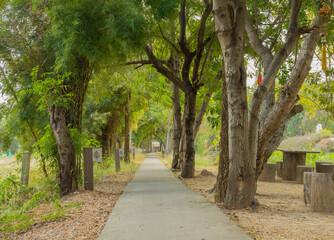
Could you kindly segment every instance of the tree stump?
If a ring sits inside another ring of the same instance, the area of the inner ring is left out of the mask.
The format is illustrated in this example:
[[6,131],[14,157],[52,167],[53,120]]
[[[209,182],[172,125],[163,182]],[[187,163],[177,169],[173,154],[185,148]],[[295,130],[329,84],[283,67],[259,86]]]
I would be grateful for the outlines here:
[[312,178],[312,174],[314,174],[314,172],[304,172],[303,182],[304,184],[304,201],[307,206],[309,206],[311,203],[311,188]]
[[311,208],[313,211],[322,212],[334,212],[334,173],[315,173],[312,175],[311,194]]
[[318,171],[316,172],[321,173],[334,173],[334,164],[320,164],[318,167]]
[[271,182],[275,182],[276,168],[276,164],[270,163],[266,163],[265,162],[264,167],[258,179],[260,181]]
[[332,162],[322,161],[317,161],[316,163],[315,161],[316,167],[316,172],[319,172],[319,166],[323,164],[334,164]]
[[277,161],[276,164],[277,177],[283,178],[282,177],[282,173],[283,161]]
[[297,183],[303,184],[304,174],[304,172],[314,172],[314,167],[312,166],[297,166]]
[[295,181],[297,180],[297,176],[296,172],[297,166],[302,165],[300,166],[305,166],[306,158],[306,153],[304,152],[284,152],[283,157],[282,177],[284,180]]

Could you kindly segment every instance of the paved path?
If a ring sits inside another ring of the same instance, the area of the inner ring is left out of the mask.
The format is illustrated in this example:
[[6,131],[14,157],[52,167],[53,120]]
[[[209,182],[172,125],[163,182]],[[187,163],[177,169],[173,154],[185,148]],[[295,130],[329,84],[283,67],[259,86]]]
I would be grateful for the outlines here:
[[192,191],[175,178],[169,170],[152,154],[142,163],[140,169],[136,172],[134,180],[129,183],[118,201],[103,230],[98,239],[102,240],[210,240],[247,240],[251,238],[234,224],[219,208],[208,201],[199,194]]

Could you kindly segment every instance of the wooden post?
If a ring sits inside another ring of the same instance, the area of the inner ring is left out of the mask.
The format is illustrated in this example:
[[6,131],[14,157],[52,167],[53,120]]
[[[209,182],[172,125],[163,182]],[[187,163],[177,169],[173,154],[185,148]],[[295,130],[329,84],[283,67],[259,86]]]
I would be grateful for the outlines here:
[[322,212],[334,212],[334,173],[315,173],[312,175],[311,200],[311,208],[313,211]]
[[284,152],[283,155],[283,161],[282,174],[282,178],[285,180],[296,181],[297,179],[296,172],[297,166],[301,165],[304,166],[306,161],[306,153],[304,152]]
[[135,158],[135,148],[133,148],[133,161]]
[[84,189],[87,190],[94,190],[94,183],[93,164],[93,155],[92,153],[93,149],[88,147],[89,148],[83,148],[83,156],[84,174]]
[[309,206],[311,203],[311,188],[312,178],[312,174],[314,174],[314,172],[304,172],[304,176],[303,180],[304,186],[304,201],[307,206]]
[[297,183],[303,184],[304,174],[304,172],[314,172],[314,167],[312,166],[297,166]]
[[270,163],[266,163],[265,162],[264,167],[258,179],[260,181],[271,182],[275,182],[276,168],[276,164]]
[[319,172],[319,169],[320,165],[325,164],[334,164],[332,162],[322,161],[317,161],[316,163],[315,161],[316,167],[316,172]]
[[120,170],[120,158],[119,149],[115,149],[115,166],[116,172],[119,172]]
[[26,185],[28,185],[29,181],[30,164],[31,153],[28,151],[24,151],[23,154],[22,165],[21,178],[21,182]]
[[321,173],[334,173],[334,164],[329,164],[325,163],[327,164],[322,164],[318,165],[318,169],[317,169],[318,171],[316,172]]
[[282,172],[283,162],[281,161],[277,161],[276,163],[276,167],[277,177],[282,178]]

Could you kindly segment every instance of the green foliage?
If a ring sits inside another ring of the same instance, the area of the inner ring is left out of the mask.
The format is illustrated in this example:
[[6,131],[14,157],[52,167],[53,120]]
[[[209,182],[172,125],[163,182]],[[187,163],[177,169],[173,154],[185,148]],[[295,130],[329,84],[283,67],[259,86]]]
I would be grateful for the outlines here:
[[[48,167],[57,171],[58,169],[59,154],[57,150],[57,146],[50,125],[47,125],[44,130],[45,134],[39,141],[35,143],[34,147],[36,148],[36,152],[43,156],[42,160],[48,163]],[[100,143],[96,140],[89,137],[88,135],[82,134],[76,129],[70,128],[70,132],[73,145],[75,152],[77,156],[82,156],[82,146],[89,147],[99,147]],[[37,147],[39,145],[39,150]]]
[[39,105],[39,110],[42,111],[45,109],[45,106],[55,106],[62,107],[66,109],[70,107],[70,102],[73,102],[72,96],[73,98],[74,93],[68,91],[68,85],[64,84],[65,80],[69,80],[68,79],[70,75],[69,73],[61,75],[58,75],[54,73],[43,73],[40,77],[44,80],[39,80],[38,77],[39,68],[38,66],[33,69],[31,75],[33,83],[32,92],[39,97],[37,104]]
[[17,176],[13,175],[10,175],[10,176],[4,179],[3,180],[0,176],[0,204],[4,204],[10,201],[10,200],[18,195],[18,189],[20,188],[21,184]]
[[281,161],[283,161],[283,152],[279,151],[275,151],[270,157],[268,160],[269,163],[275,163],[276,165],[276,162]]
[[325,75],[319,72],[310,74],[307,80],[307,83],[303,91],[306,98],[311,99],[312,103],[315,108],[322,109],[331,114],[331,118],[334,119],[334,101],[333,97],[334,87],[334,68],[329,70],[325,71]]
[[153,15],[156,20],[167,19],[172,17],[176,15],[178,13],[176,12],[178,5],[179,7],[180,0],[145,0],[145,3],[149,6],[150,6],[153,13]]
[[51,18],[53,40],[52,38],[49,44],[54,46],[56,53],[57,70],[67,71],[71,72],[78,57],[85,57],[92,64],[99,64],[110,61],[111,56],[124,55],[128,50],[141,48],[146,41],[146,26],[147,22],[141,11],[141,4],[138,4],[134,1],[126,1],[114,0],[110,1],[96,0],[78,0],[65,2],[57,0],[54,4],[49,13]]

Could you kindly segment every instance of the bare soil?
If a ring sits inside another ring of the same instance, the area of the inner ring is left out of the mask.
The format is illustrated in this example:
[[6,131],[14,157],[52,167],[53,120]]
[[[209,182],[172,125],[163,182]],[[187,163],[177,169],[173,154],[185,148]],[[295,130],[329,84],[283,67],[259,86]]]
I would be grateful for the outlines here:
[[[95,190],[91,191],[79,190],[60,199],[62,207],[72,203],[81,203],[80,206],[69,208],[69,211],[62,217],[54,221],[42,221],[24,231],[9,234],[6,239],[27,239],[39,240],[43,239],[47,240],[56,239],[67,239],[97,239],[100,233],[105,225],[112,210],[127,184],[127,183],[133,179],[134,173],[132,172],[125,172],[103,177],[99,183],[95,185]],[[31,212],[35,219],[38,219],[48,213],[52,212],[53,204],[42,204],[35,208]]]
[[[305,206],[303,199],[303,185],[295,182],[290,182],[277,179],[275,183],[263,182],[258,182],[258,185],[256,198],[260,204],[257,207],[257,212],[254,212],[254,208],[250,208],[239,210],[226,210],[219,204],[217,204],[237,225],[250,234],[253,239],[298,239],[302,240],[309,239],[334,239],[334,214],[314,212],[307,206]],[[210,193],[216,181],[217,169],[208,169],[203,174],[202,169],[196,169],[196,178],[181,180],[184,184],[193,190],[200,193],[210,201],[214,203],[214,191]],[[176,177],[179,173],[175,173]]]

